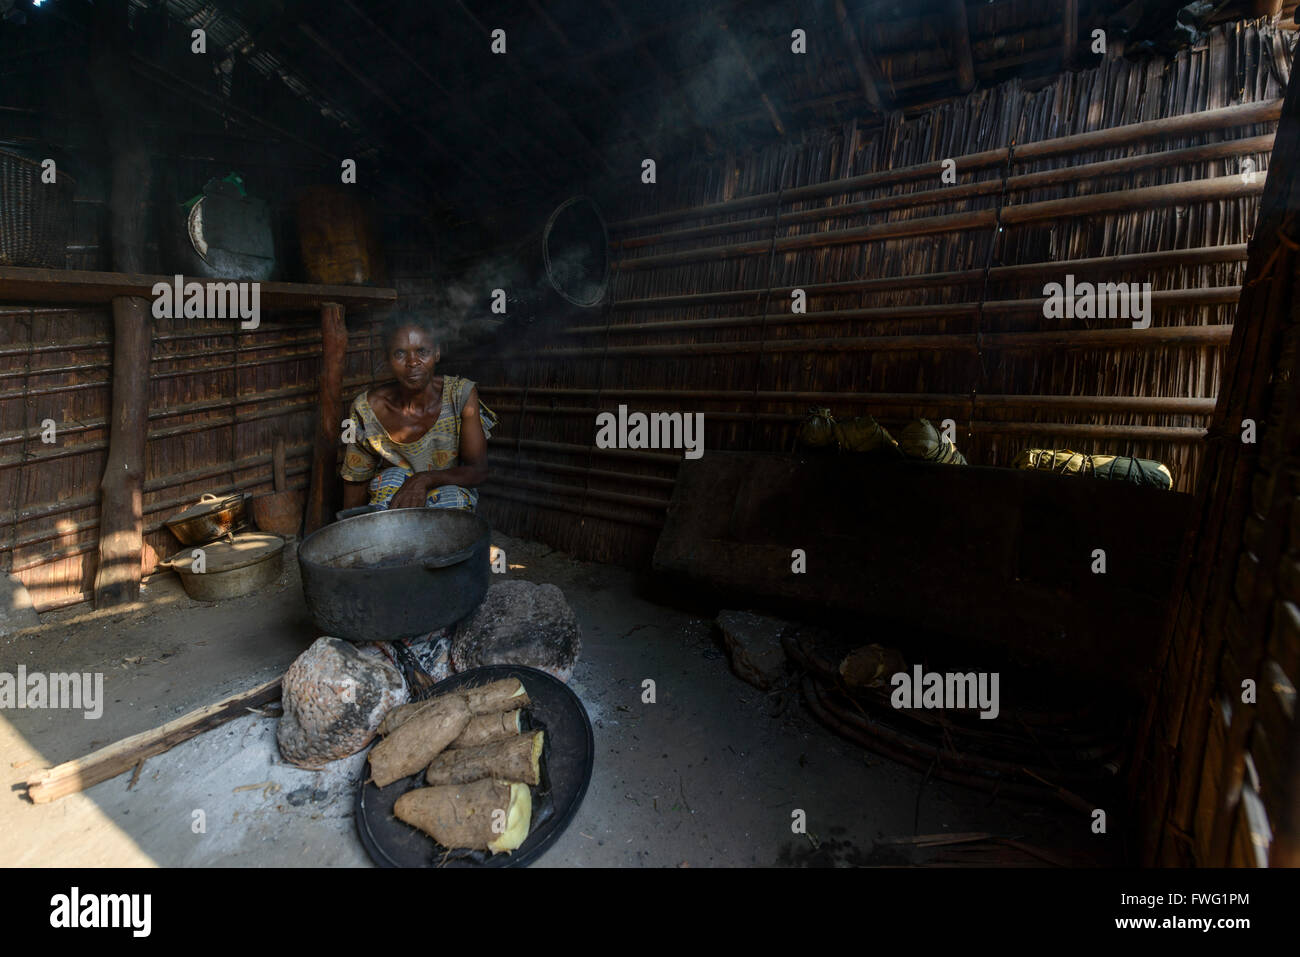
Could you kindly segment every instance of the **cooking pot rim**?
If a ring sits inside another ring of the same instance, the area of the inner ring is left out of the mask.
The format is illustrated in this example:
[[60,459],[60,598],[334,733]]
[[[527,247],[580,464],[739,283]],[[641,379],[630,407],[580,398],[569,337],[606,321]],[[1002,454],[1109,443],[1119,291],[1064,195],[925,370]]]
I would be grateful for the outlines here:
[[[312,541],[322,533],[350,523],[360,523],[391,520],[379,517],[393,514],[416,513],[439,517],[426,520],[434,522],[442,520],[451,513],[458,513],[473,521],[478,527],[479,533],[476,537],[475,544],[490,543],[491,526],[481,514],[461,509],[437,509],[425,507],[414,507],[397,509],[386,509],[354,516],[330,523],[315,530],[301,540],[297,552],[300,563],[316,568],[332,570],[352,570],[314,560],[310,557]],[[418,568],[427,556],[417,556],[407,563],[390,566],[395,569],[411,567]],[[465,521],[458,517],[455,521]]]

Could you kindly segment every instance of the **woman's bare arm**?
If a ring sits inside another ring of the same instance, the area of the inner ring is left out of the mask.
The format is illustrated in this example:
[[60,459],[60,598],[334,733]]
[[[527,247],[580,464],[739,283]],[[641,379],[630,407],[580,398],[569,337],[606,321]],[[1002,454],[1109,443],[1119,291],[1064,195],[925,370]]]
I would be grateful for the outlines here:
[[474,487],[482,484],[488,480],[487,443],[481,420],[477,387],[471,389],[461,414],[461,427],[459,457],[461,465],[452,470],[466,473],[454,479],[449,479],[440,484],[455,484],[467,487]]
[[362,506],[368,504],[368,482],[352,482],[344,480],[343,485],[343,508],[348,509]]

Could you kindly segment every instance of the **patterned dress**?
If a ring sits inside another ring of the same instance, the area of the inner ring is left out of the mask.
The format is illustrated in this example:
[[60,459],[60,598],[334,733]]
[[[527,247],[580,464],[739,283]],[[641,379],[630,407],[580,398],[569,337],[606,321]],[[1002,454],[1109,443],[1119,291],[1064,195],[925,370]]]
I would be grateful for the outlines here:
[[[475,383],[457,376],[444,375],[441,411],[435,423],[424,435],[409,443],[394,442],[368,403],[368,390],[358,395],[351,404],[350,417],[355,426],[354,442],[346,445],[340,475],[347,482],[369,482],[369,504],[385,509],[405,480],[417,472],[446,469],[459,465],[461,413]],[[478,498],[477,490],[455,486],[443,486],[431,489],[426,500],[427,507],[476,509]],[[488,438],[498,419],[480,400],[479,409],[484,433]]]

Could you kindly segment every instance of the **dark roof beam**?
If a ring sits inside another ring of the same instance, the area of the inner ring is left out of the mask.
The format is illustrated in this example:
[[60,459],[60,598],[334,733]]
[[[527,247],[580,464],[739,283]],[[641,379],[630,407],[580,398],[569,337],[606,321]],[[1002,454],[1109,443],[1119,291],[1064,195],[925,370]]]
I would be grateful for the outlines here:
[[[606,103],[618,104],[618,98],[607,88],[590,68],[573,56],[573,45],[564,31],[536,0],[527,0],[529,7],[561,44],[568,55],[568,63],[577,64],[592,86]],[[649,144],[638,134],[634,134],[636,143],[646,152],[650,149]],[[538,70],[538,76],[543,75],[543,71]],[[556,71],[547,71],[549,75]]]
[[835,11],[863,90],[864,97],[869,107],[876,112],[884,112],[884,105],[877,79],[874,72],[863,53],[863,48],[860,44],[856,33],[842,0],[834,0]]
[[711,153],[716,152],[717,147],[713,137],[702,121],[698,113],[682,94],[679,85],[674,82],[650,53],[645,44],[646,35],[634,38],[623,15],[610,0],[601,0],[602,4],[610,15],[621,34],[626,38],[634,40],[632,46],[654,75],[662,90],[669,90],[684,115],[689,115],[696,128],[703,136],[706,152]]
[[[506,66],[514,72],[521,83],[535,90],[538,96],[552,114],[561,119],[571,128],[590,155],[611,174],[613,170],[602,154],[595,147],[573,118],[547,95],[536,82],[536,78],[520,76],[522,70],[512,58],[505,56]],[[475,25],[485,37],[490,37],[492,32],[465,4],[462,0],[455,0],[455,5],[471,23]]]
[[1073,68],[1076,62],[1078,41],[1079,7],[1078,0],[1063,0],[1062,62],[1067,69]]
[[264,52],[279,59],[271,48],[288,33],[303,19],[303,15],[311,5],[312,0],[288,0],[280,12],[270,17],[254,30],[245,29],[245,38],[226,48],[227,55],[236,51],[247,58],[256,52]]
[[[838,107],[840,103],[864,101],[863,91],[860,87],[786,103],[787,112],[801,112]],[[975,69],[978,76],[992,78],[997,72],[1037,61],[1056,61],[1059,52],[1053,47],[999,60],[980,63]],[[955,81],[956,71],[949,70],[899,81],[894,85],[900,90],[934,86]],[[719,120],[718,127],[727,127],[764,121],[768,115],[761,108]],[[903,103],[899,107],[909,114],[919,112],[952,98],[948,95],[914,103]]]
[[[700,14],[697,10],[686,16],[671,20],[665,20],[634,35],[625,28],[620,38],[603,46],[573,55],[563,60],[552,59],[556,65],[540,70],[534,78],[539,81],[555,74],[571,65],[577,65],[587,69],[593,69],[591,64],[620,57],[654,39],[678,32],[683,28],[698,23]],[[722,14],[753,0],[724,0],[711,4]],[[495,93],[500,85],[496,83],[483,87],[484,93]],[[533,49],[530,53],[541,53],[549,55],[546,50]]]
[[[969,33],[973,59],[979,64],[981,50],[990,49],[995,53],[1011,48],[1033,45],[1042,46],[1050,40],[1052,47],[1056,46],[1055,38],[1059,37],[1060,31],[1059,25],[1055,23],[1043,24],[1039,23],[1020,29],[981,34]],[[885,62],[895,57],[912,55],[915,51],[914,46],[888,47],[878,45],[872,48],[877,62]]]
[[728,43],[758,95],[778,136],[785,136],[785,126],[779,114],[764,88],[748,56],[729,28],[724,18],[720,13],[715,16],[716,23],[727,39]]
[[[390,45],[397,54],[413,69],[430,82],[447,103],[457,104],[460,100],[433,74],[428,71],[418,59],[411,55],[401,43],[379,25],[352,0],[343,0],[344,5],[377,35]],[[484,141],[495,144],[520,167],[532,166],[504,142],[498,143],[499,135],[472,110],[452,110],[454,116],[467,117],[484,133]]]
[[[332,61],[337,64],[389,109],[400,120],[409,123],[408,111],[394,100],[379,86],[354,67],[320,34],[306,23],[300,23],[297,28]],[[452,150],[445,147],[427,130],[411,122],[412,127],[437,154],[450,161],[481,185],[486,186],[490,183],[479,171]]]
[[[213,113],[224,120],[232,119],[243,124],[246,128],[260,127],[274,134],[282,140],[293,143],[309,151],[325,157],[337,168],[339,152],[322,146],[284,129],[252,112],[227,101],[215,101],[208,92],[194,87],[183,79],[155,65],[137,54],[130,54],[131,69],[141,76],[168,91],[180,95],[199,107]],[[396,183],[389,183],[391,187],[419,205],[425,203],[428,199],[416,196]],[[433,200],[445,206],[446,202],[432,186],[426,182]]]
[[959,91],[964,94],[972,91],[976,85],[965,0],[949,0],[949,14],[948,19],[951,32],[951,46]]

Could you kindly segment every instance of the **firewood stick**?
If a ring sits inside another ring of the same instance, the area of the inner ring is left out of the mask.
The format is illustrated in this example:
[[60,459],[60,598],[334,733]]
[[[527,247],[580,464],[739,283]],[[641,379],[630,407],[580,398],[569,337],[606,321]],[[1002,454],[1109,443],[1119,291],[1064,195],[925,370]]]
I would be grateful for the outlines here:
[[35,804],[48,803],[115,777],[153,756],[165,752],[181,742],[245,714],[247,708],[265,705],[279,698],[282,678],[278,677],[253,688],[191,712],[156,728],[130,736],[84,756],[43,771],[27,780],[28,796]]

